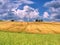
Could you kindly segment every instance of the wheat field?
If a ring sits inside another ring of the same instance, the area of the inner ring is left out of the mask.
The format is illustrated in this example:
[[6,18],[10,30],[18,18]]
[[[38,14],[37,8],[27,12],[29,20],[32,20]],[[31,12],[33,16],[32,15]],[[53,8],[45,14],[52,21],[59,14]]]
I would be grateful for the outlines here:
[[7,31],[11,32],[9,31],[14,32],[20,32],[33,33],[46,34],[50,34],[48,33],[55,34],[59,34],[60,32],[60,23],[58,22],[9,22],[5,21],[7,22],[0,22],[0,31]]
[[7,22],[0,22],[0,45],[60,45],[60,33],[59,35],[60,32],[60,28],[59,30],[60,26],[60,23],[58,22],[9,22],[5,21]]

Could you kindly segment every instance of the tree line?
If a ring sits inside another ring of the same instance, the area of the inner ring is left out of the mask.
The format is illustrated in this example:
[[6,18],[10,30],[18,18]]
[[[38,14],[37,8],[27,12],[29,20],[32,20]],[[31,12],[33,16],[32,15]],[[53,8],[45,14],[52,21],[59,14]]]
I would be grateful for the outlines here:
[[[43,20],[41,19],[36,19],[35,22],[43,22]],[[12,22],[16,21],[12,19],[13,20],[9,20]],[[0,20],[0,21],[4,21],[2,20]]]

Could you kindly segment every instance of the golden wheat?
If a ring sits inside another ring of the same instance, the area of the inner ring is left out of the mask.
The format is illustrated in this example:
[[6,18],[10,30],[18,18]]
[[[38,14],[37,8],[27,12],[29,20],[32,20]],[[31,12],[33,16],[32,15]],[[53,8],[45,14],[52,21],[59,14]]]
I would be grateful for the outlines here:
[[5,31],[20,32],[24,32],[31,33],[41,33],[43,34],[46,33],[44,34],[49,33],[60,33],[60,23],[58,22],[0,22],[0,30]]

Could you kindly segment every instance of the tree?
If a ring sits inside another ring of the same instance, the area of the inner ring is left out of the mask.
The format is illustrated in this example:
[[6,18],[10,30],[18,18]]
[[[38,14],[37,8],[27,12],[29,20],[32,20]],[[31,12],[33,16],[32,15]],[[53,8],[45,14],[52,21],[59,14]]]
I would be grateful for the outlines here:
[[36,19],[35,22],[43,22],[43,20],[41,18],[40,20]]
[[10,20],[13,22],[14,22],[14,20]]
[[38,19],[34,20],[37,22],[38,22]]

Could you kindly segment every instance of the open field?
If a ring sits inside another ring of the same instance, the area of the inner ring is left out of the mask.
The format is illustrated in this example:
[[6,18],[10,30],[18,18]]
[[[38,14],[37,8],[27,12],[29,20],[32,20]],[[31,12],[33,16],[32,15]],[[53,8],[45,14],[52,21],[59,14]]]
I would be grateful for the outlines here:
[[60,45],[60,34],[33,34],[21,33],[17,33],[13,32],[15,33],[10,32],[6,32],[0,31],[0,45]]
[[[60,45],[60,33],[59,35],[60,31],[60,23],[56,22],[53,23],[49,22],[51,23],[47,22],[0,22],[0,45]],[[32,34],[33,33],[35,34]],[[37,34],[38,33],[40,34]]]
[[0,29],[1,31],[5,31],[18,32],[23,32],[30,33],[34,33],[47,34],[49,33],[54,34],[59,34],[60,32],[60,23],[58,22],[0,22]]

